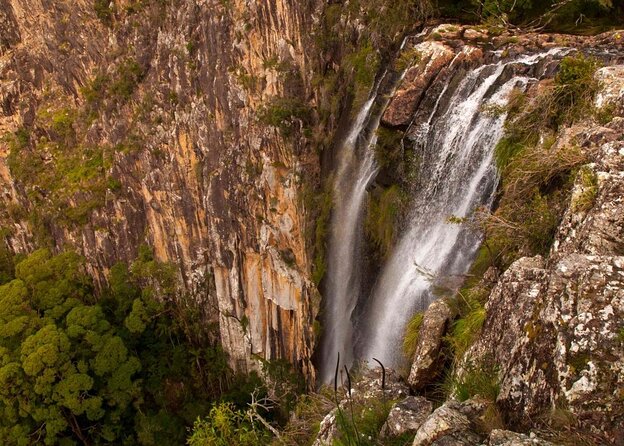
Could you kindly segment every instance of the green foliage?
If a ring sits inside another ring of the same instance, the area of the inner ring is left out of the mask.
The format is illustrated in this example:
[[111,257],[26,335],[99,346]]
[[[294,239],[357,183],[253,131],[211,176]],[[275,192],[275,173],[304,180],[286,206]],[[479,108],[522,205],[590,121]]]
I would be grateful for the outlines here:
[[262,371],[268,394],[273,401],[279,402],[279,406],[273,411],[272,416],[283,424],[287,422],[297,402],[297,397],[301,394],[305,392],[305,381],[303,376],[295,370],[289,362],[283,359],[279,359],[270,361],[262,360]]
[[[558,130],[560,126],[570,124],[586,116],[590,116],[593,111],[593,99],[599,87],[598,83],[593,76],[598,66],[595,60],[587,58],[581,54],[565,57],[560,64],[560,68],[553,83],[545,86],[533,99],[522,93],[516,93],[510,101],[508,108],[509,115],[506,124],[506,133],[495,149],[496,160],[499,168],[504,169],[514,157],[520,153],[526,146],[536,146],[542,135],[549,135]],[[549,144],[543,144],[547,149]]]
[[406,358],[410,359],[413,358],[417,347],[420,332],[420,328],[423,320],[424,314],[422,313],[416,313],[410,320],[407,325],[405,331],[403,342],[403,352]]
[[259,111],[258,117],[261,122],[278,128],[283,136],[287,137],[292,136],[297,129],[298,124],[303,129],[312,123],[312,115],[311,110],[308,105],[303,102],[299,99],[293,98],[275,98]]
[[595,172],[589,166],[584,166],[579,170],[580,188],[580,193],[574,197],[573,196],[572,207],[573,211],[578,212],[584,212],[590,209],[594,204],[598,189],[598,178]]
[[291,414],[289,421],[281,431],[281,442],[276,441],[272,444],[278,445],[299,446],[311,446],[317,435],[323,418],[334,408],[328,387],[323,387],[317,392],[299,395],[295,406]]
[[417,49],[412,47],[402,50],[397,58],[394,62],[394,69],[398,72],[402,72],[409,68],[420,61],[422,57],[420,53]]
[[46,249],[35,252],[16,266],[15,279],[0,288],[0,319],[4,328],[0,334],[0,389],[0,438],[6,444],[18,443],[31,434],[47,445],[78,440],[88,437],[96,441],[112,441],[120,435],[121,421],[132,409],[132,404],[138,402],[139,386],[136,375],[140,368],[140,363],[136,356],[132,355],[119,335],[105,318],[101,307],[91,304],[92,292],[88,279],[80,272],[80,258],[69,253],[53,257]]
[[572,0],[565,2],[554,0],[535,1],[528,0],[439,0],[439,14],[448,17],[453,17],[463,21],[477,21],[493,27],[507,28],[511,25],[530,26],[544,26],[550,31],[554,31],[580,34],[597,33],[622,24],[621,5],[611,0]]
[[404,209],[405,197],[404,193],[398,185],[394,185],[384,190],[378,191],[374,191],[369,200],[368,212],[366,217],[365,226],[367,235],[376,247],[380,255],[384,257],[389,253],[394,243],[397,228]]
[[375,151],[376,159],[381,168],[386,168],[397,169],[401,165],[403,157],[402,140],[404,135],[402,131],[381,126],[377,129],[377,143],[375,147]]
[[[137,260],[130,268],[120,262],[110,270],[110,286],[99,299],[95,298],[91,281],[83,271],[81,258],[71,252],[53,256],[46,250],[39,250],[17,263],[13,280],[0,286],[0,444],[123,444],[132,445],[183,444],[187,429],[199,415],[206,413],[219,397],[245,405],[250,392],[260,385],[258,380],[250,381],[243,377],[235,379],[228,367],[225,354],[211,339],[215,338],[206,324],[198,305],[177,295],[172,267],[155,261],[149,248],[143,247]],[[230,392],[231,387],[244,394]]]
[[97,16],[100,21],[107,26],[111,26],[114,14],[114,9],[111,9],[110,4],[112,3],[108,0],[94,0],[94,8]]
[[234,445],[243,446],[263,446],[269,444],[271,437],[263,428],[255,423],[251,422],[245,412],[238,410],[231,404],[225,403],[221,403],[211,409],[208,417],[204,419],[197,419],[194,425],[192,434],[186,443],[191,446],[230,446]]
[[[495,213],[484,220],[486,239],[478,261],[484,265],[485,254],[489,255],[490,263],[502,270],[521,255],[547,254],[553,241],[556,230],[568,202],[576,170],[587,161],[580,148],[556,146],[554,136],[561,126],[570,124],[593,113],[593,98],[599,87],[593,76],[597,66],[596,62],[581,55],[564,57],[553,83],[545,85],[535,97],[529,97],[525,94],[516,94],[510,101],[505,137],[497,145],[495,153],[498,166],[502,173],[502,193],[499,206]],[[578,203],[583,207],[591,205],[596,188],[588,183]],[[583,180],[591,183],[591,178],[585,176]]]
[[[63,107],[41,107],[33,126],[28,129],[19,129],[10,139],[10,151],[7,162],[13,176],[25,189],[29,203],[33,205],[30,219],[34,233],[42,227],[36,228],[35,220],[39,222],[46,221],[58,224],[72,225],[85,223],[93,210],[103,205],[110,181],[107,170],[112,162],[109,147],[98,147],[83,145],[78,142],[77,128],[81,125],[77,122],[77,111]],[[38,138],[30,138],[35,134],[43,135]],[[47,237],[42,236],[40,242]]]
[[334,445],[339,446],[349,446],[353,445],[366,446],[373,446],[379,444],[379,434],[383,425],[387,419],[389,413],[394,401],[381,399],[368,400],[363,403],[355,402],[339,412],[337,418],[338,436],[334,441]]
[[465,288],[459,292],[453,303],[459,315],[452,325],[450,332],[446,337],[446,341],[450,347],[456,359],[459,360],[474,341],[478,335],[482,327],[486,317],[486,312],[484,306],[484,301],[488,291],[477,288]]
[[0,229],[0,285],[4,285],[6,283],[10,281],[14,278],[14,264],[15,262],[14,257],[6,242],[6,237],[9,233],[9,231],[5,229]]
[[455,376],[452,385],[452,392],[459,401],[465,401],[477,395],[478,395],[492,402],[496,401],[500,389],[498,371],[493,367],[487,364],[476,364],[468,363],[463,366],[459,376]]
[[129,58],[131,59],[124,60],[117,68],[116,77],[110,88],[110,92],[121,101],[125,101],[129,99],[137,86],[145,74],[143,69],[135,59]]
[[365,41],[360,44],[357,50],[345,57],[345,68],[353,72],[354,85],[353,89],[354,95],[353,109],[359,109],[366,101],[380,65],[380,58],[378,53],[373,47],[371,41]]
[[98,74],[86,85],[81,88],[81,92],[88,105],[91,109],[91,112],[96,113],[99,106],[106,97],[108,87],[111,81],[107,75],[102,74]]

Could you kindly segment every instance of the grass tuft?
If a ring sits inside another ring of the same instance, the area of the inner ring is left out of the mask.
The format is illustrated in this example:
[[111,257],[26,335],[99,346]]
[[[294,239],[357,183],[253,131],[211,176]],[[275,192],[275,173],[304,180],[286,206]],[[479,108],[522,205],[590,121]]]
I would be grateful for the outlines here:
[[407,324],[403,340],[403,352],[405,356],[410,361],[414,356],[418,343],[419,338],[420,330],[424,316],[423,312],[419,312],[414,315]]

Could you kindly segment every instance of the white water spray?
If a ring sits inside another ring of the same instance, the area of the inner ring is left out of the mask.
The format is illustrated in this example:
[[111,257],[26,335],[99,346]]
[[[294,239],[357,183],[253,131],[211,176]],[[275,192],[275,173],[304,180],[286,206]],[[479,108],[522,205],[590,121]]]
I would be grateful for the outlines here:
[[364,201],[366,197],[366,189],[377,170],[374,159],[374,151],[369,147],[375,144],[374,130],[369,141],[363,134],[377,94],[372,94],[371,98],[362,107],[338,153],[338,166],[334,188],[334,202],[329,243],[328,264],[326,279],[326,297],[324,324],[324,337],[320,375],[321,382],[329,382],[333,376],[333,366],[339,353],[343,364],[350,366],[353,359],[353,349],[352,345],[353,327],[351,316],[357,302],[360,290],[360,278],[358,274],[356,259],[358,255]]
[[498,178],[493,159],[494,148],[502,135],[505,116],[483,112],[483,106],[489,104],[503,105],[513,88],[524,87],[529,79],[524,77],[515,77],[505,83],[500,80],[506,65],[513,63],[531,65],[543,58],[561,50],[552,50],[547,53],[523,57],[514,61],[483,66],[470,72],[452,92],[447,106],[441,111],[438,107],[446,88],[438,100],[428,121],[416,130],[422,165],[420,186],[412,201],[409,227],[395,247],[374,288],[359,340],[362,358],[369,361],[374,357],[392,367],[401,362],[401,341],[406,324],[415,311],[424,310],[434,298],[433,287],[445,278],[464,277],[481,242],[481,236],[469,228],[449,222],[450,216],[467,217],[479,206],[491,206]]

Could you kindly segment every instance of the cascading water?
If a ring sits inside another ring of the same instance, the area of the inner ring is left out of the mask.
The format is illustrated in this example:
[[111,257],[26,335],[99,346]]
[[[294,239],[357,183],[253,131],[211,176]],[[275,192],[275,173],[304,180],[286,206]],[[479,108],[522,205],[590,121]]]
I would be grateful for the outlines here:
[[493,160],[494,147],[502,135],[505,116],[485,112],[483,107],[488,104],[503,105],[512,89],[524,87],[530,79],[526,77],[513,77],[506,81],[507,66],[512,64],[531,66],[546,56],[556,54],[560,50],[552,50],[548,53],[524,57],[517,60],[482,66],[468,73],[455,89],[444,89],[432,111],[428,121],[411,130],[420,159],[420,180],[412,200],[408,228],[395,247],[375,286],[358,334],[358,356],[369,362],[374,356],[390,367],[401,362],[401,340],[405,326],[411,314],[425,309],[434,298],[433,288],[441,283],[453,281],[444,279],[461,278],[454,281],[457,285],[467,271],[481,242],[480,235],[466,226],[449,222],[450,216],[467,217],[479,206],[491,206],[494,197],[498,176]]
[[377,93],[373,93],[358,114],[348,135],[338,153],[339,158],[336,180],[334,184],[334,202],[328,258],[328,272],[326,278],[326,291],[327,299],[324,312],[324,334],[320,372],[321,382],[328,382],[333,376],[333,365],[340,352],[344,364],[350,365],[353,358],[352,340],[353,328],[351,317],[360,293],[360,279],[357,268],[358,251],[361,239],[361,230],[363,207],[366,194],[366,189],[376,172],[374,151],[369,148],[376,143],[374,133],[379,121],[378,117],[372,131],[372,137],[368,138],[364,135]]

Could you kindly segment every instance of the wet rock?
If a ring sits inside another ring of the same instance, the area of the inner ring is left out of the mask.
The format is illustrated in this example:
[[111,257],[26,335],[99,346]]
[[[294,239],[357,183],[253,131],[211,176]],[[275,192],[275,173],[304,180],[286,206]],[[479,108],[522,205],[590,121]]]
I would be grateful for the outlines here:
[[556,446],[552,443],[541,439],[534,434],[526,435],[505,430],[496,429],[491,432],[486,446]]
[[382,428],[381,433],[381,437],[397,437],[407,433],[415,433],[431,413],[433,409],[432,403],[425,398],[421,397],[410,396],[395,404],[391,409],[389,413],[388,418]]
[[482,436],[477,433],[476,419],[487,409],[487,402],[479,399],[473,399],[462,403],[455,401],[448,401],[443,405],[436,409],[427,419],[418,430],[413,441],[413,446],[426,446],[433,445],[440,446],[444,445],[473,446],[481,445],[482,440]]
[[418,51],[421,57],[420,62],[417,66],[410,68],[406,73],[402,85],[398,88],[393,97],[382,118],[383,123],[391,127],[406,126],[411,122],[414,113],[425,91],[432,81],[444,66],[448,64],[454,57],[454,53],[452,49],[442,43],[433,41],[425,41],[415,46],[414,50]]
[[443,359],[440,354],[443,338],[446,332],[448,326],[454,315],[453,311],[445,301],[441,299],[432,303],[428,308],[424,314],[419,333],[418,341],[409,376],[408,382],[412,388],[416,390],[421,389],[434,380],[441,369],[440,364]]

